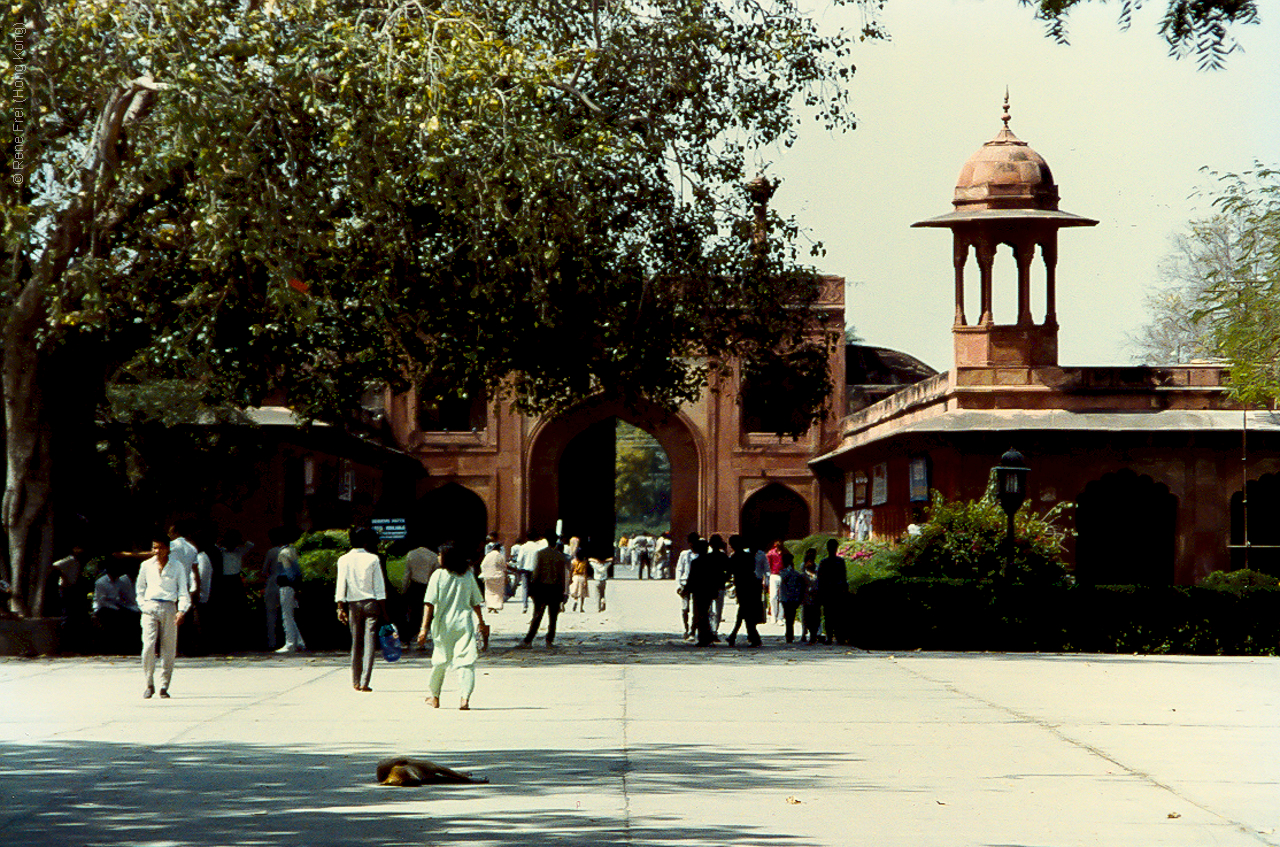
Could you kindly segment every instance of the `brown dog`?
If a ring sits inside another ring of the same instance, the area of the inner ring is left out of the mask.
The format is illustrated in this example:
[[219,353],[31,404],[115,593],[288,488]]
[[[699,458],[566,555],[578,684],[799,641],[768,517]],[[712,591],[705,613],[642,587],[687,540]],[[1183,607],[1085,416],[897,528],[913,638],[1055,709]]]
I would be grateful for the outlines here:
[[446,783],[483,784],[488,782],[487,778],[474,776],[452,770],[429,761],[404,757],[395,757],[382,760],[378,763],[376,773],[379,784],[407,787]]

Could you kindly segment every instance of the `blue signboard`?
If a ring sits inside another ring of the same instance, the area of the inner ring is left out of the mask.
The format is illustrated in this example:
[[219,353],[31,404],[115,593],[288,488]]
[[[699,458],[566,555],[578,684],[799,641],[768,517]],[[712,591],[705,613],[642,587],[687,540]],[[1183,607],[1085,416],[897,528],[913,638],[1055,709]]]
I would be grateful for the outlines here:
[[406,539],[407,535],[406,518],[375,518],[371,520],[372,527],[383,541],[394,541]]

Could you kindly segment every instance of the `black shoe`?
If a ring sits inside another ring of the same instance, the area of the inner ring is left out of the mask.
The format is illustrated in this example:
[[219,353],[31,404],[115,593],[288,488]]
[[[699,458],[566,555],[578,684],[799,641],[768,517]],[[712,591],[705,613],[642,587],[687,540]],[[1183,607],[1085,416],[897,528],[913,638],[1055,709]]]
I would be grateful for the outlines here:
[[159,697],[162,699],[170,699],[170,696],[166,688],[159,691]]
[[144,691],[143,695],[142,695],[144,699],[149,699],[155,694],[153,686],[148,686]]

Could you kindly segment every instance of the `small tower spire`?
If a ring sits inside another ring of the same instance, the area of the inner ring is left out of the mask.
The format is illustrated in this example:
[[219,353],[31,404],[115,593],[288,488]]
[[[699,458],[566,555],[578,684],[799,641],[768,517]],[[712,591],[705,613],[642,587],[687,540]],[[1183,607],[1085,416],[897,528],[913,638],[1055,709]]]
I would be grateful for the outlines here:
[[1002,119],[1005,131],[1009,131],[1010,114],[1009,89],[1006,84],[1006,88],[1003,107],[1003,114]]

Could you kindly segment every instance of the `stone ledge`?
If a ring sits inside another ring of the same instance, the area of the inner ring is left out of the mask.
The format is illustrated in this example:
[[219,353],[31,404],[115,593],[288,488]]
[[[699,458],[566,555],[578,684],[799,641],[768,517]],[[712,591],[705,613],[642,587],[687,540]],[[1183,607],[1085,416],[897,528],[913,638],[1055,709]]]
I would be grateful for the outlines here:
[[59,643],[60,618],[8,618],[0,620],[0,656],[19,656],[30,657],[40,655],[52,655],[58,653]]

